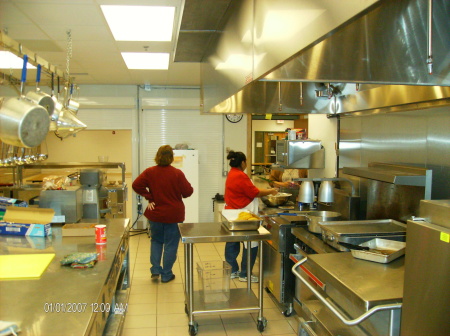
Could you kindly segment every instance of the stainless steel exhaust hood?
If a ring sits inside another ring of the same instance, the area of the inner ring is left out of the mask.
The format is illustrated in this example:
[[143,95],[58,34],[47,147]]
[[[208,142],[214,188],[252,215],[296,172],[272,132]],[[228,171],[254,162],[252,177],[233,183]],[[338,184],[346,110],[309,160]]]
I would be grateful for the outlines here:
[[[449,105],[450,65],[450,2],[443,0],[433,0],[335,1],[331,0],[315,1],[298,0],[292,1],[247,0],[238,2],[225,28],[213,45],[215,51],[202,66],[202,100],[204,112],[277,113],[338,113],[442,99]],[[333,83],[343,88],[333,96],[321,98],[316,93],[318,83]],[[368,92],[377,92],[382,97],[386,94],[386,86],[398,96],[394,101],[373,103],[367,96]],[[432,50],[433,74],[428,74],[427,59]],[[427,15],[430,2],[433,6],[432,16]],[[416,89],[419,85],[422,93],[417,98]],[[364,103],[358,107],[355,101]]]
[[[325,166],[325,154],[320,140],[276,140],[276,162],[280,167],[285,168],[323,169]],[[272,167],[276,169],[276,165]]]

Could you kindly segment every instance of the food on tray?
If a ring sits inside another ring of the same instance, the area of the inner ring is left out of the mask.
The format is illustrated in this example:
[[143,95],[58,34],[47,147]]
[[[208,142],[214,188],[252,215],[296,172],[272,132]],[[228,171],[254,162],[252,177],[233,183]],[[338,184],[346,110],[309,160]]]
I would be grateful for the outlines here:
[[259,218],[248,212],[240,212],[237,219],[240,220],[259,220]]

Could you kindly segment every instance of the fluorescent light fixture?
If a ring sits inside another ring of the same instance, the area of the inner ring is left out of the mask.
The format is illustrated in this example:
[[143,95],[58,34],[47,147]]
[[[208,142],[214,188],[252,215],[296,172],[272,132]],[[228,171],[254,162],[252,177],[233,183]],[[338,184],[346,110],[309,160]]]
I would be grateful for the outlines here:
[[[0,51],[0,68],[3,69],[22,69],[23,67],[23,59],[8,51]],[[29,63],[27,63],[27,69],[36,69],[36,67]]]
[[128,69],[161,70],[167,70],[169,66],[169,53],[164,53],[134,52],[121,52],[122,56],[128,68]]
[[108,5],[102,5],[101,9],[116,41],[171,41],[174,19],[175,7],[153,6],[130,6]]

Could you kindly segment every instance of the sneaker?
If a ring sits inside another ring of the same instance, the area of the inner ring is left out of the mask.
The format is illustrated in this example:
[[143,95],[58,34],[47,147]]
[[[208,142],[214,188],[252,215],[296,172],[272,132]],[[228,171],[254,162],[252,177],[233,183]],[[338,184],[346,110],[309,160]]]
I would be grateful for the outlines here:
[[175,275],[174,274],[167,280],[161,280],[162,283],[167,283],[175,279]]
[[[259,278],[257,276],[251,275],[251,282],[253,283],[257,283],[259,282]],[[247,282],[247,277],[239,277],[239,281],[243,282]]]
[[232,272],[230,278],[232,279],[240,277],[239,276],[239,271],[235,272]]

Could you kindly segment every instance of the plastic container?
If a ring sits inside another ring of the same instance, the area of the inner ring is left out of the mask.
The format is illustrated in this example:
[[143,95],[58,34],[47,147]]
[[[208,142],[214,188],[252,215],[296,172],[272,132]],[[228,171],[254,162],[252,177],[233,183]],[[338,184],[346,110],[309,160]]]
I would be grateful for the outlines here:
[[231,266],[225,261],[219,260],[217,261],[197,262],[197,269],[199,278],[200,294],[201,297],[205,303],[224,302],[228,301],[230,297],[230,286]]

